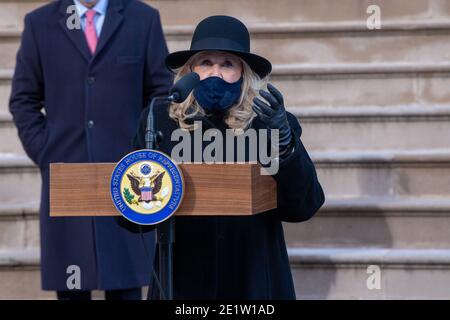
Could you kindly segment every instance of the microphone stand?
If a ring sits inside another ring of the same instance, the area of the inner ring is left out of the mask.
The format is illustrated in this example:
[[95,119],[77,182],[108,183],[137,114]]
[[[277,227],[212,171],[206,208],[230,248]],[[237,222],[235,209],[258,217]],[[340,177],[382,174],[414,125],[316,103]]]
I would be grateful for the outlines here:
[[[175,234],[174,217],[170,217],[169,219],[158,224],[156,228],[158,248],[159,248],[159,276],[161,284],[160,297],[161,300],[173,300],[173,244],[175,241]],[[157,149],[157,140],[159,136],[155,131],[154,125],[153,112],[155,101],[160,100],[172,102],[177,99],[178,95],[179,94],[175,93],[168,97],[156,97],[152,99],[149,107],[149,111],[147,119],[147,125],[145,135],[145,141],[146,149]]]

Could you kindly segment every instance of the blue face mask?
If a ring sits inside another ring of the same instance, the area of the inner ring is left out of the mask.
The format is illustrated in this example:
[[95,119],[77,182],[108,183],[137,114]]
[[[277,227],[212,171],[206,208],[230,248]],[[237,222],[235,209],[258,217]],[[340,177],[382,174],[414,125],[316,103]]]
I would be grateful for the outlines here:
[[214,77],[209,77],[201,81],[196,87],[193,92],[195,99],[205,111],[216,112],[224,111],[234,105],[239,99],[241,95],[241,87],[243,80],[242,76],[237,82],[229,83],[219,77],[213,76]]

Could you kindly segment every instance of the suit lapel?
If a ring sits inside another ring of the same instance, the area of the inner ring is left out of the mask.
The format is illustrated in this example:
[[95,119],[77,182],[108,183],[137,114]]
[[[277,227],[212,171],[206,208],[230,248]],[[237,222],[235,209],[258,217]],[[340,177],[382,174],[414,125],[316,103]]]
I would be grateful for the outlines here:
[[94,55],[94,59],[99,55],[104,48],[107,43],[117,30],[121,24],[124,18],[121,12],[123,6],[121,0],[110,0],[106,14],[105,19],[99,39],[95,54]]
[[62,13],[62,17],[59,21],[60,26],[71,41],[86,61],[91,62],[97,57],[104,48],[107,43],[120,26],[124,18],[121,12],[123,5],[121,0],[110,0],[107,9],[105,18],[98,42],[96,50],[93,57],[88,46],[84,33],[82,29],[69,29],[67,26],[68,19],[73,12],[67,13],[67,7],[74,5],[72,0],[61,0],[60,12]]
[[91,59],[91,54],[86,41],[84,33],[82,29],[69,29],[67,25],[68,18],[73,14],[73,11],[69,11],[67,14],[67,7],[74,5],[73,0],[61,0],[60,12],[62,13],[62,17],[59,21],[59,23],[64,32],[75,46],[80,53],[87,62]]

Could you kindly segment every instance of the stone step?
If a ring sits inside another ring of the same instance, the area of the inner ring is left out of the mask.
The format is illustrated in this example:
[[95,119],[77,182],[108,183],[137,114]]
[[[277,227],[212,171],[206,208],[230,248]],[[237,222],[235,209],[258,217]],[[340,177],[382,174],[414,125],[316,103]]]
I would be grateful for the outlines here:
[[[229,0],[225,2],[218,0],[208,0],[206,4],[205,0],[150,0],[144,1],[160,10],[162,18],[164,24],[172,25],[195,24],[208,15],[223,14],[235,16],[243,20],[247,23],[256,22],[292,21],[297,22],[329,22],[358,21],[365,22],[369,16],[366,12],[367,8],[371,3],[358,0],[344,0],[337,2],[325,0],[283,0],[274,2],[270,0],[248,0],[243,2],[238,0]],[[436,0],[409,0],[407,4],[396,1],[382,0],[375,3],[380,6],[382,22],[393,20],[402,20],[409,21],[419,19],[442,19],[450,17],[450,6],[446,1]],[[1,0],[0,5],[0,26],[12,27],[22,24],[23,16],[28,12],[48,2],[40,0]],[[183,12],[183,14],[174,14],[174,12]]]
[[39,218],[38,214],[39,202],[26,202],[26,200],[22,200],[22,202],[13,203],[7,202],[2,202],[0,205],[0,251],[12,248],[20,248],[39,247]]
[[39,262],[39,248],[29,248],[27,249],[16,249],[0,250],[0,283],[2,284],[0,287],[0,299],[54,299],[55,295],[53,292],[43,291],[41,289]]
[[[450,249],[397,249],[357,247],[351,248],[305,248],[288,248],[295,286],[298,299],[406,299],[410,300],[423,299],[450,299]],[[372,280],[380,274],[380,285],[379,289],[372,287],[376,282]],[[372,285],[368,287],[368,283]]]
[[[45,291],[41,290],[40,271],[40,258],[39,247],[33,248],[0,250],[0,284],[0,300],[10,300],[14,299],[27,300],[52,300],[56,299],[56,294],[52,291]],[[92,290],[92,300],[104,300],[104,291]],[[148,287],[143,287],[143,297],[146,297]]]
[[[440,249],[401,249],[371,248],[358,247],[352,248],[289,248],[288,251],[297,295],[297,299],[450,299],[450,250]],[[55,293],[40,291],[39,260],[39,249],[28,249],[26,250],[6,250],[0,251],[0,299],[53,299]],[[367,282],[374,284],[368,278],[374,275],[370,272],[374,267],[380,276],[379,289],[368,289]]]
[[[159,0],[155,1],[145,1],[160,10],[164,23],[171,24],[194,24],[207,16],[217,14],[223,14],[235,16],[247,22],[288,21],[315,22],[366,21],[368,16],[366,9],[371,4],[357,0],[346,0],[336,3],[325,0],[314,1],[308,0],[283,0],[274,2],[270,0],[253,0],[242,2],[238,0],[232,0],[225,3],[219,0],[208,1],[207,6],[203,0],[193,0],[183,1],[182,6],[178,0]],[[389,20],[397,19],[406,20],[422,18],[439,19],[450,16],[450,8],[447,3],[437,0],[412,0],[406,5],[391,1],[383,0],[376,3],[380,5],[383,20]],[[184,15],[174,15],[178,10],[183,10]]]
[[[446,197],[450,192],[450,184],[448,178],[450,174],[450,151],[446,150],[411,150],[407,151],[391,150],[356,151],[319,151],[309,152],[316,165],[319,178],[328,198],[353,198],[381,196],[392,197]],[[5,153],[0,155],[0,191],[0,201],[19,202],[23,199],[23,187],[27,188],[27,201],[39,201],[40,189],[40,176],[36,167],[32,165],[30,160],[23,156]]]
[[0,136],[2,137],[2,141],[0,145],[0,152],[7,153],[21,154],[25,154],[21,143],[18,136],[17,130],[14,124],[11,119],[11,116],[7,114],[0,114]]
[[[287,64],[304,63],[308,64],[357,63],[396,63],[400,62],[429,63],[442,63],[447,62],[450,56],[450,45],[445,41],[450,35],[450,21],[446,23],[420,22],[416,24],[400,22],[391,23],[380,31],[373,31],[350,22],[346,24],[338,24],[333,28],[328,24],[318,25],[291,23],[293,22],[258,24],[249,26],[252,36],[252,51],[266,57],[274,64]],[[0,68],[14,68],[16,56],[19,45],[21,29],[6,29],[0,31],[0,51],[2,55],[0,59]],[[165,26],[166,38],[170,51],[185,50],[190,47],[190,41],[194,26]]]
[[[298,65],[275,65],[270,81],[284,94],[286,107],[356,107],[371,106],[388,107],[412,105],[424,106],[433,105],[448,105],[450,94],[447,89],[450,85],[450,64],[385,63],[387,64],[356,64],[310,65],[306,64]],[[13,73],[11,69],[2,69],[0,73],[0,112],[6,113],[9,99],[11,79]]]
[[9,100],[11,92],[11,82],[13,75],[13,69],[0,69],[0,113],[5,114],[9,112],[8,108],[9,104]]
[[[402,198],[372,197],[374,198],[342,199],[327,199],[325,204],[322,208],[311,220],[301,223],[284,223],[286,241],[289,247],[314,247],[318,248],[343,247],[357,247],[362,246],[375,248],[428,249],[450,249],[450,239],[448,235],[450,224],[450,198]],[[29,203],[4,203],[0,205],[0,249],[39,247],[38,202]]]
[[326,203],[312,219],[302,223],[285,223],[284,227],[287,244],[291,247],[314,247],[318,248],[345,247],[374,247],[410,249],[450,249],[450,243],[449,231],[450,227],[450,198],[410,198],[369,197],[354,199],[326,199]]
[[331,150],[310,152],[312,158],[316,165],[319,177],[328,198],[352,198],[382,196],[401,197],[414,197],[418,196],[429,197],[447,197],[450,192],[450,185],[448,177],[450,173],[450,153],[447,148],[443,150],[407,150],[403,151],[395,150],[335,151]]
[[362,107],[332,107],[288,108],[299,120],[303,129],[302,139],[309,151],[320,151],[330,149],[359,151],[357,150],[410,149],[441,149],[450,148],[450,140],[442,137],[450,137],[450,106],[415,106],[387,107],[366,106]]
[[11,69],[15,67],[16,59],[16,55],[20,45],[21,30],[0,30],[0,52],[2,53],[0,59],[0,69]]
[[447,104],[450,96],[444,88],[450,86],[450,64],[383,63],[379,64],[336,64],[328,65],[324,64],[316,65],[301,64],[289,65],[276,65],[270,79],[285,96],[285,102],[287,106],[305,107],[354,107],[371,106],[388,107],[410,105],[418,105],[422,106]]
[[35,167],[29,158],[23,155],[20,155],[8,153],[0,153],[0,190],[2,190],[0,194],[0,202],[10,203],[35,202],[40,201],[41,177],[37,167]]
[[[450,137],[450,106],[407,106],[387,108],[365,106],[364,108],[352,107],[312,107],[308,108],[296,107],[288,107],[288,111],[294,114],[299,120],[303,129],[302,139],[309,151],[326,150],[330,148],[341,150],[421,149],[439,149],[450,148],[450,139],[442,139],[442,137]],[[17,134],[17,130],[12,122],[10,114],[0,114],[0,135],[2,139],[0,146],[0,152],[24,154],[22,146]]]
[[[398,31],[388,32],[383,30],[379,32],[365,31],[358,32],[352,31],[352,25],[348,24],[348,31],[328,32],[323,31],[318,34],[307,30],[302,25],[269,25],[258,27],[252,32],[252,50],[257,53],[267,58],[274,64],[282,64],[305,63],[309,64],[367,63],[410,62],[420,63],[425,62],[439,63],[448,61],[450,55],[445,48],[450,47],[445,41],[450,33],[450,29],[438,30],[431,29]],[[179,35],[170,33],[166,36],[170,51],[185,50],[190,47],[191,34]]]

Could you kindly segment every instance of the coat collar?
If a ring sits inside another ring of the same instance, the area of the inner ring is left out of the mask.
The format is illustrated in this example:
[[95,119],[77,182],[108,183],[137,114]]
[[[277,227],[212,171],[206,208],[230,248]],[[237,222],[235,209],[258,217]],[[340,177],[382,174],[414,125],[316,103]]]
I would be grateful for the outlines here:
[[105,21],[102,28],[96,51],[93,56],[90,52],[82,29],[70,29],[66,26],[70,16],[77,12],[74,10],[68,10],[69,6],[74,6],[73,0],[62,0],[59,9],[62,16],[59,23],[64,32],[73,43],[83,57],[87,62],[91,62],[96,59],[104,48],[106,44],[121,24],[124,18],[122,14],[122,11],[124,7],[123,0],[109,0],[108,7],[106,12]]
[[[186,119],[185,122],[188,124],[194,124],[195,121],[201,121],[203,130],[213,128],[221,130],[229,129],[228,125],[225,123],[224,118],[225,114],[214,114],[209,116],[201,114],[197,114],[193,116]],[[177,129],[180,126],[169,116],[169,112],[170,104],[166,103],[158,107],[154,111],[159,113],[155,116],[163,118],[161,119],[166,119],[176,124]],[[256,129],[267,129],[265,125],[260,121],[259,117],[254,117],[251,122],[250,127]]]
[[202,122],[202,126],[205,130],[211,128],[221,129],[225,129],[228,127],[227,126],[224,120],[223,121],[225,114],[223,113],[221,114],[215,114],[209,115],[197,114],[185,120],[186,124],[194,124],[195,121],[200,121]]
[[[229,128],[224,119],[225,114],[214,114],[208,116],[199,114],[185,120],[186,124],[192,124],[196,121],[201,121],[203,130],[206,130],[212,128],[218,129],[224,131]],[[255,129],[264,129],[266,128],[261,122],[258,117],[254,117],[251,122],[249,127]]]

